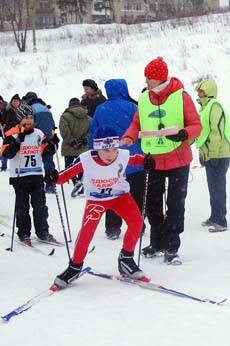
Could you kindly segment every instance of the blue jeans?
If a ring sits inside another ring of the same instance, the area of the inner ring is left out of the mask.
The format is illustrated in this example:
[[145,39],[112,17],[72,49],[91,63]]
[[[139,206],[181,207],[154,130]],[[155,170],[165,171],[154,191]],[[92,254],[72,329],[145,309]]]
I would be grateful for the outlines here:
[[227,223],[226,216],[227,212],[226,207],[226,176],[229,165],[230,159],[228,158],[222,158],[218,160],[218,166],[213,166],[208,160],[205,164],[206,173],[209,192],[210,197],[211,215],[209,219],[213,222],[218,224],[224,227],[227,227]]

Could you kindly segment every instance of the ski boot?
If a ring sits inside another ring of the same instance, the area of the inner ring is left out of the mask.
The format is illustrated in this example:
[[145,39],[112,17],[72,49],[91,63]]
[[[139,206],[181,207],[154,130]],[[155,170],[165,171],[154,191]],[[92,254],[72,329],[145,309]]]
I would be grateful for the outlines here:
[[122,276],[126,276],[136,280],[141,280],[146,277],[145,276],[144,272],[138,267],[133,258],[134,254],[133,252],[128,252],[122,249],[119,255],[118,260],[118,269],[120,273]]
[[83,264],[75,264],[71,261],[70,260],[69,265],[66,270],[61,273],[62,274],[57,275],[54,281],[54,285],[59,288],[62,289],[67,287],[67,285],[78,278],[81,272],[81,271]]

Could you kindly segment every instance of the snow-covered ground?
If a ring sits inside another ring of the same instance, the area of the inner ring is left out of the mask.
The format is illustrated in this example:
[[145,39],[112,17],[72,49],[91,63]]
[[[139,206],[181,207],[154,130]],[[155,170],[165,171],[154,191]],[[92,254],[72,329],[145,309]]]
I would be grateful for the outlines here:
[[[96,39],[101,27],[93,26],[73,26],[38,32],[38,53],[19,54],[13,46],[6,43],[10,41],[10,34],[0,34],[1,69],[0,92],[7,100],[18,91],[21,95],[30,90],[36,91],[46,102],[51,104],[57,122],[69,99],[82,93],[81,81],[85,78],[94,78],[102,89],[104,81],[110,78],[126,77],[132,97],[137,97],[144,84],[143,70],[146,63],[154,57],[162,55],[168,63],[171,76],[175,75],[184,81],[185,87],[195,99],[194,82],[206,76],[214,77],[217,81],[220,91],[219,96],[229,110],[230,105],[229,92],[230,66],[230,33],[229,24],[230,14],[202,18],[187,26],[179,25],[174,28],[170,22],[140,25],[121,29],[117,26],[102,26],[105,37],[100,36]],[[146,290],[118,282],[100,279],[85,275],[68,289],[45,299],[28,311],[17,317],[7,324],[0,324],[0,343],[4,346],[11,346],[17,344],[25,346],[75,346],[137,346],[141,345],[174,346],[180,345],[191,346],[229,346],[230,336],[228,331],[230,314],[230,302],[224,306],[217,306],[201,303]],[[194,149],[194,161],[191,168],[188,196],[186,204],[186,219],[180,252],[184,265],[175,267],[164,265],[162,257],[154,259],[141,259],[141,267],[156,282],[177,290],[181,290],[189,294],[215,299],[230,298],[229,290],[230,232],[211,234],[200,226],[201,221],[209,217],[209,200],[204,169],[197,168],[197,153]],[[57,248],[54,257],[47,257],[32,252],[15,243],[13,253],[4,250],[10,245],[10,238],[0,237],[0,314],[2,315],[49,287],[55,276],[66,267],[68,260],[65,248]],[[98,271],[117,273],[117,257],[122,244],[120,240],[112,241],[105,239],[103,219],[92,243],[96,246],[94,253],[88,255],[85,263]],[[0,231],[10,235],[14,206],[14,191],[8,184],[8,173],[0,173],[0,217],[8,223],[9,228],[0,225]],[[84,198],[74,199],[70,197],[71,185],[66,184],[65,190],[73,239],[80,227],[84,204]],[[58,239],[64,241],[55,196],[47,195],[50,230]],[[86,31],[92,35],[89,45],[80,39]],[[143,237],[143,246],[149,242],[149,229]],[[49,245],[39,244],[41,248],[48,249]],[[228,195],[230,190],[230,180],[228,174]],[[112,37],[114,29],[119,35]]]

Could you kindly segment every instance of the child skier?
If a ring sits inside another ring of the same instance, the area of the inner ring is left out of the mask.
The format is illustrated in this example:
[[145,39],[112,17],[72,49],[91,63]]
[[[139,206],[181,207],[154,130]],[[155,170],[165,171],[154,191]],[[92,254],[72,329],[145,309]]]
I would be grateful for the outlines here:
[[56,135],[51,140],[46,141],[45,136],[42,131],[34,127],[34,121],[32,108],[25,103],[21,103],[16,112],[16,116],[19,124],[6,132],[2,150],[4,157],[10,159],[10,183],[14,188],[16,196],[16,222],[18,229],[17,233],[19,240],[30,247],[32,244],[30,237],[31,231],[31,219],[29,214],[30,202],[33,208],[33,218],[36,235],[40,240],[55,243],[58,241],[49,233],[49,226],[47,222],[48,214],[48,209],[46,205],[46,201],[43,177],[43,172],[42,155],[54,153],[55,147],[59,140]]
[[86,256],[89,245],[93,237],[99,222],[104,212],[109,209],[113,211],[125,220],[128,227],[123,240],[123,246],[118,258],[118,268],[120,273],[135,279],[143,279],[145,275],[142,270],[138,267],[134,260],[134,250],[140,234],[142,226],[142,218],[139,210],[129,191],[129,185],[125,178],[125,170],[128,165],[145,165],[150,164],[153,168],[153,161],[149,162],[141,155],[130,156],[129,150],[119,149],[119,138],[113,128],[105,126],[97,128],[95,132],[93,146],[94,150],[90,150],[80,155],[74,165],[59,174],[55,169],[47,173],[45,179],[50,182],[62,184],[76,175],[83,173],[82,179],[84,186],[86,198],[87,199],[81,229],[77,238],[72,259],[67,269],[55,278],[54,284],[60,288],[65,288],[68,284],[79,276]]

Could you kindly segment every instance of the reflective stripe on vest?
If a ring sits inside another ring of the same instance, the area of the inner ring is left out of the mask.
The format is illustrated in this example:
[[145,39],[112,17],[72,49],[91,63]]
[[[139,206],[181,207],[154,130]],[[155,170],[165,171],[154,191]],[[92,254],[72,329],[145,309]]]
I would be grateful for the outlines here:
[[230,120],[229,116],[226,112],[222,105],[215,99],[211,99],[208,103],[203,110],[199,111],[199,114],[202,126],[202,130],[200,135],[195,141],[197,149],[198,148],[200,148],[206,141],[209,136],[210,132],[210,112],[212,107],[214,103],[218,104],[223,110],[224,118],[225,118],[224,135],[227,141],[230,143]]
[[[149,91],[146,91],[140,95],[138,102],[138,109],[140,122],[140,126],[142,131],[151,131],[159,129],[159,124],[163,124],[165,128],[176,126],[180,129],[184,128],[183,98],[183,88],[170,95],[164,103],[159,106],[152,104],[149,97]],[[181,142],[174,142],[163,136],[159,137],[143,138],[141,140],[141,147],[144,153],[158,154],[162,154],[170,152],[174,150],[181,145]]]

